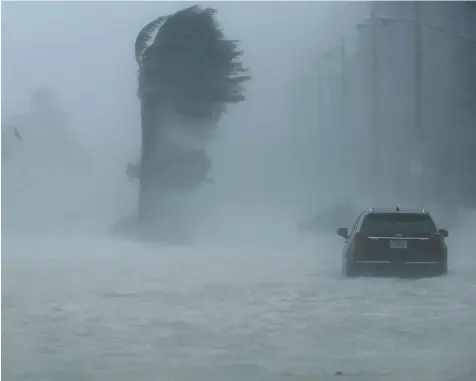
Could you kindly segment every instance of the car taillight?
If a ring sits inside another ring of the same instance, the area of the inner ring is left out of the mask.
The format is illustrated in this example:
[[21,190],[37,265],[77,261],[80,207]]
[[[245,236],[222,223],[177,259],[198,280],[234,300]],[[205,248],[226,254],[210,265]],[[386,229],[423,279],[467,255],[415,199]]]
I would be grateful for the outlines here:
[[437,233],[430,237],[430,242],[432,249],[436,249],[438,250],[443,249],[444,245],[444,237]]

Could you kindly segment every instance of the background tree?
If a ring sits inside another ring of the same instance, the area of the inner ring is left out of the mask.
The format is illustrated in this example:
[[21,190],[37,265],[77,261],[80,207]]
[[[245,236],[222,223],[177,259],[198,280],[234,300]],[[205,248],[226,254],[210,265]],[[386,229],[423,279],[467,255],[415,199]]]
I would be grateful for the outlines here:
[[26,160],[36,164],[42,163],[47,164],[60,161],[64,162],[74,153],[76,146],[72,135],[68,125],[68,116],[61,108],[59,103],[56,98],[54,93],[50,88],[43,87],[33,91],[30,97],[28,108],[18,115],[9,115],[5,117],[5,123],[2,122],[2,136],[6,137],[6,144],[12,146],[25,138],[24,144],[22,146],[21,154],[16,155],[16,159]]
[[169,16],[160,17],[147,24],[136,37],[135,50],[136,59],[139,66],[138,95],[141,102],[141,130],[142,134],[141,147],[139,218],[142,222],[149,221],[157,215],[156,207],[164,193],[185,188],[191,190],[204,180],[212,164],[203,149],[194,149],[173,141],[170,132],[175,129],[182,129],[188,134],[209,134],[225,111],[227,104],[244,101],[242,83],[251,77],[242,74],[247,71],[238,59],[243,52],[237,49],[237,41],[226,40],[215,19],[216,10],[192,6]]

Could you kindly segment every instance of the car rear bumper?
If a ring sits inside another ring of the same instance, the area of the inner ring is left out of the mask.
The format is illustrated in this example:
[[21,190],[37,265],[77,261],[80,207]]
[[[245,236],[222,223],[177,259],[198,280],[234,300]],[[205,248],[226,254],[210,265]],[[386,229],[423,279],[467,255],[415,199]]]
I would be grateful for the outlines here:
[[354,263],[354,268],[357,273],[362,275],[385,276],[398,276],[411,277],[432,276],[436,274],[440,274],[446,266],[445,261],[437,262],[422,261],[418,262],[414,261],[410,262],[373,261],[372,261],[359,261]]
[[353,258],[355,262],[370,263],[387,263],[394,264],[398,263],[419,264],[423,264],[440,263],[445,260],[447,256],[445,251],[426,251],[404,250],[383,250],[381,251],[376,251],[356,252]]

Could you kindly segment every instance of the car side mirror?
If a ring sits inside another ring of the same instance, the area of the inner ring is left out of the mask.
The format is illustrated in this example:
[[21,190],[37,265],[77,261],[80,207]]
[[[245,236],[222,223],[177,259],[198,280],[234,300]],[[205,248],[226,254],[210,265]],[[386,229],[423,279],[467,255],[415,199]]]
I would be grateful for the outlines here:
[[347,239],[348,237],[348,229],[346,228],[340,228],[337,230],[337,234],[341,237]]
[[437,233],[444,237],[445,238],[447,238],[449,236],[449,232],[445,229],[439,229]]

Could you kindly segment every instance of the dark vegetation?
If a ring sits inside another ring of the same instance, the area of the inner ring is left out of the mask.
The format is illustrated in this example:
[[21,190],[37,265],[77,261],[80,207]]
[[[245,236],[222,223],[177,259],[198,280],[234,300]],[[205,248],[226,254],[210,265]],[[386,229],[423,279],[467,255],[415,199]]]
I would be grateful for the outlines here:
[[242,82],[250,79],[240,61],[242,51],[238,49],[238,41],[226,40],[216,20],[216,11],[212,9],[203,9],[198,6],[193,6],[168,16],[159,17],[145,26],[137,36],[135,46],[135,56],[139,66],[138,87],[138,96],[141,102],[141,129],[142,139],[140,164],[137,171],[140,182],[138,216],[140,223],[151,226],[161,217],[160,204],[169,193],[178,191],[191,192],[206,180],[212,164],[203,145],[191,147],[179,139],[174,138],[174,132],[178,132],[196,141],[208,140],[216,127],[228,104],[244,101]]

